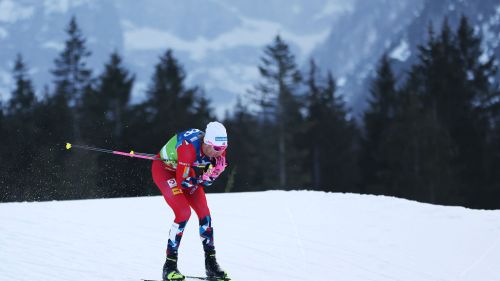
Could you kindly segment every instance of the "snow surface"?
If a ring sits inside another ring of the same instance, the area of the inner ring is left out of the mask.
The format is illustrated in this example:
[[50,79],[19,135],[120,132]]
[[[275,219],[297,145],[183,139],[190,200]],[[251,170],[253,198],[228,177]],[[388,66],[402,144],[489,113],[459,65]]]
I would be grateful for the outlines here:
[[[209,194],[208,199],[212,213],[219,263],[236,281],[253,280],[368,280],[375,281],[398,280],[404,281],[461,280],[500,280],[500,211],[487,211],[429,205],[387,197],[302,191],[270,191],[254,193]],[[143,278],[160,278],[168,235],[173,215],[161,196],[135,198],[26,203],[0,203],[0,280],[68,280],[75,281],[104,280],[137,281]],[[198,233],[196,216],[194,212],[184,234],[180,249],[179,268],[185,275],[204,275],[202,248]]]

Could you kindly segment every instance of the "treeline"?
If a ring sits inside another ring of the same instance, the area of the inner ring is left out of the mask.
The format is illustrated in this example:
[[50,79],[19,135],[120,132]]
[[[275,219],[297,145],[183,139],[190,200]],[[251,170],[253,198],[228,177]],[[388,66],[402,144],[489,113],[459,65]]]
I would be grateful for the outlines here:
[[[258,67],[261,78],[222,120],[229,131],[228,169],[210,191],[253,191],[271,189],[305,189],[390,195],[432,203],[460,205],[478,208],[500,208],[500,117],[499,113],[500,98],[495,58],[481,50],[481,40],[464,16],[457,30],[452,30],[445,20],[438,35],[429,27],[428,41],[419,48],[418,59],[403,80],[397,82],[387,55],[381,58],[369,95],[370,106],[360,120],[354,119],[338,92],[335,79],[331,73],[321,71],[311,59],[306,71],[300,70],[287,43],[278,36],[264,49]],[[193,127],[203,129],[206,123],[215,118],[212,104],[200,88],[185,86],[185,71],[169,49],[163,54],[156,65],[144,101],[131,105],[130,96],[135,77],[125,67],[118,52],[111,54],[104,71],[96,76],[85,63],[90,54],[85,44],[85,38],[73,17],[68,27],[65,48],[54,61],[52,86],[44,88],[43,95],[37,95],[28,74],[28,67],[19,54],[12,74],[16,83],[10,99],[1,106],[0,123],[0,181],[1,186],[0,201],[42,200],[134,196],[159,194],[151,179],[149,162],[142,160],[77,150],[65,151],[66,141],[122,150],[133,149],[154,154],[175,132]]]
[[364,116],[365,130],[360,161],[364,174],[364,187],[370,192],[394,195],[438,204],[456,204],[478,208],[500,208],[500,180],[500,129],[499,116],[500,94],[498,86],[497,66],[493,56],[483,52],[481,48],[481,38],[475,34],[467,19],[462,17],[457,30],[453,31],[445,19],[441,31],[436,35],[431,25],[428,34],[428,43],[419,47],[418,62],[412,66],[401,87],[396,87],[396,82],[387,56],[382,58],[371,91],[371,106]]
[[0,123],[1,144],[0,149],[0,201],[49,200],[106,197],[137,196],[158,193],[150,178],[150,163],[143,160],[78,150],[65,151],[65,143],[86,144],[98,147],[126,150],[131,149],[152,153],[157,152],[175,131],[192,127],[203,127],[207,121],[213,119],[209,102],[200,89],[185,86],[185,71],[169,49],[159,59],[146,94],[147,98],[138,104],[131,104],[131,91],[135,77],[127,70],[120,55],[116,52],[111,54],[102,74],[95,75],[86,63],[91,53],[86,46],[86,40],[74,17],[66,29],[67,37],[64,50],[55,58],[52,70],[53,80],[51,87],[46,86],[41,99],[37,98],[33,85],[29,77],[27,64],[20,55],[16,59],[13,75],[16,84],[10,100],[3,105]]

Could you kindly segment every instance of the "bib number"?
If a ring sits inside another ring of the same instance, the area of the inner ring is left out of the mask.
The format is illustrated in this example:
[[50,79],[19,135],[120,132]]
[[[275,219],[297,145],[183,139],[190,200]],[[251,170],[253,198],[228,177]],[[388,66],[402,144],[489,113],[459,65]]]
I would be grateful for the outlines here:
[[183,135],[183,137],[187,138],[188,137],[193,134],[197,133],[201,130],[196,129],[192,129],[188,131],[186,131]]

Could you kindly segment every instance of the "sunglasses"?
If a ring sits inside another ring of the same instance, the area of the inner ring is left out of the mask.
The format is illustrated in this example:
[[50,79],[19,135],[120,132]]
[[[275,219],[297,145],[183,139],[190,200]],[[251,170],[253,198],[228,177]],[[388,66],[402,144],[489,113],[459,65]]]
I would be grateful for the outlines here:
[[226,146],[212,146],[215,151],[220,152],[225,150],[226,148]]

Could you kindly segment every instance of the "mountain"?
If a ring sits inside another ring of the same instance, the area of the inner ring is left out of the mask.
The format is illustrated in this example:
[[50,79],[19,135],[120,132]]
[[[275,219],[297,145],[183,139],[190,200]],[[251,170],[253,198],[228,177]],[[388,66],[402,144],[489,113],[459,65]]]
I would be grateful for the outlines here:
[[[422,281],[460,280],[465,281],[488,280],[500,280],[498,265],[500,258],[500,211],[486,211],[424,204],[389,197],[304,191],[269,191],[250,193],[208,194],[207,199],[211,208],[218,261],[234,280],[243,281],[283,280],[354,281],[361,280],[384,281],[391,280]],[[161,196],[149,197],[105,199],[53,202],[0,203],[0,280],[30,281],[34,280],[55,281],[137,281],[141,279],[160,279],[173,214]],[[203,253],[198,230],[198,221],[194,212],[184,232],[179,251],[179,270],[185,274],[204,275]]]
[[500,2],[493,0],[421,0],[410,1],[384,0],[363,1],[359,0],[353,4],[358,8],[349,13],[342,15],[335,24],[327,40],[312,53],[317,58],[323,68],[331,69],[340,83],[342,92],[348,100],[356,117],[360,116],[365,108],[370,84],[373,77],[376,64],[384,53],[388,53],[393,60],[393,64],[399,83],[406,78],[405,74],[411,65],[417,61],[417,47],[428,42],[428,28],[432,22],[435,32],[439,32],[444,19],[448,18],[449,23],[453,30],[457,28],[461,15],[467,16],[474,27],[475,31],[483,37],[483,51],[489,55],[495,54],[500,59]]
[[137,77],[133,95],[134,101],[140,100],[148,86],[151,75],[160,55],[168,48],[174,49],[174,54],[185,68],[188,75],[187,82],[191,85],[200,85],[214,102],[219,114],[233,106],[236,96],[245,94],[254,84],[258,76],[257,66],[265,45],[270,44],[277,34],[281,34],[291,45],[298,58],[304,61],[316,46],[326,38],[337,15],[351,9],[350,4],[340,0],[289,1],[285,0],[230,1],[224,0],[196,1],[154,0],[143,1],[121,0],[30,0],[26,1],[0,0],[0,92],[5,100],[9,97],[12,84],[11,71],[16,54],[21,52],[30,67],[37,89],[51,84],[52,77],[50,73],[55,58],[64,46],[65,30],[71,16],[75,15],[78,23],[87,39],[87,46],[93,53],[89,62],[96,75],[100,73],[111,52],[116,50],[124,56],[125,63]]
[[11,71],[16,53],[21,53],[29,64],[37,89],[41,92],[42,86],[51,84],[53,61],[64,46],[65,30],[71,16],[75,15],[87,39],[88,47],[93,53],[89,62],[96,75],[100,73],[111,52],[116,50],[124,56],[125,64],[137,77],[133,92],[133,102],[141,101],[150,82],[150,77],[159,56],[170,47],[186,70],[188,84],[201,86],[212,100],[219,116],[234,105],[237,96],[243,96],[255,83],[259,77],[257,67],[264,48],[278,33],[289,45],[305,71],[309,58],[314,58],[322,69],[332,71],[355,116],[359,117],[364,110],[369,86],[376,64],[385,51],[393,60],[399,81],[404,79],[406,70],[416,60],[417,46],[427,41],[427,30],[431,21],[438,31],[445,16],[454,29],[461,14],[468,16],[478,33],[484,37],[484,52],[500,56],[500,3],[496,0],[310,0],[266,0],[244,1],[218,0],[198,1],[152,0],[144,1],[120,0],[58,0],[28,1],[0,0],[0,98],[9,98],[12,85]]
[[123,36],[118,15],[113,2],[109,1],[65,1],[61,0],[27,1],[0,0],[0,93],[5,95],[1,98],[8,98],[12,84],[11,72],[16,53],[22,54],[30,69],[30,73],[35,82],[36,87],[39,92],[46,85],[51,86],[52,80],[51,70],[54,66],[54,60],[64,48],[64,42],[67,36],[65,31],[72,15],[76,15],[79,25],[87,39],[87,47],[93,52],[88,64],[94,69],[95,74],[99,74],[110,53],[114,50],[123,51]]

